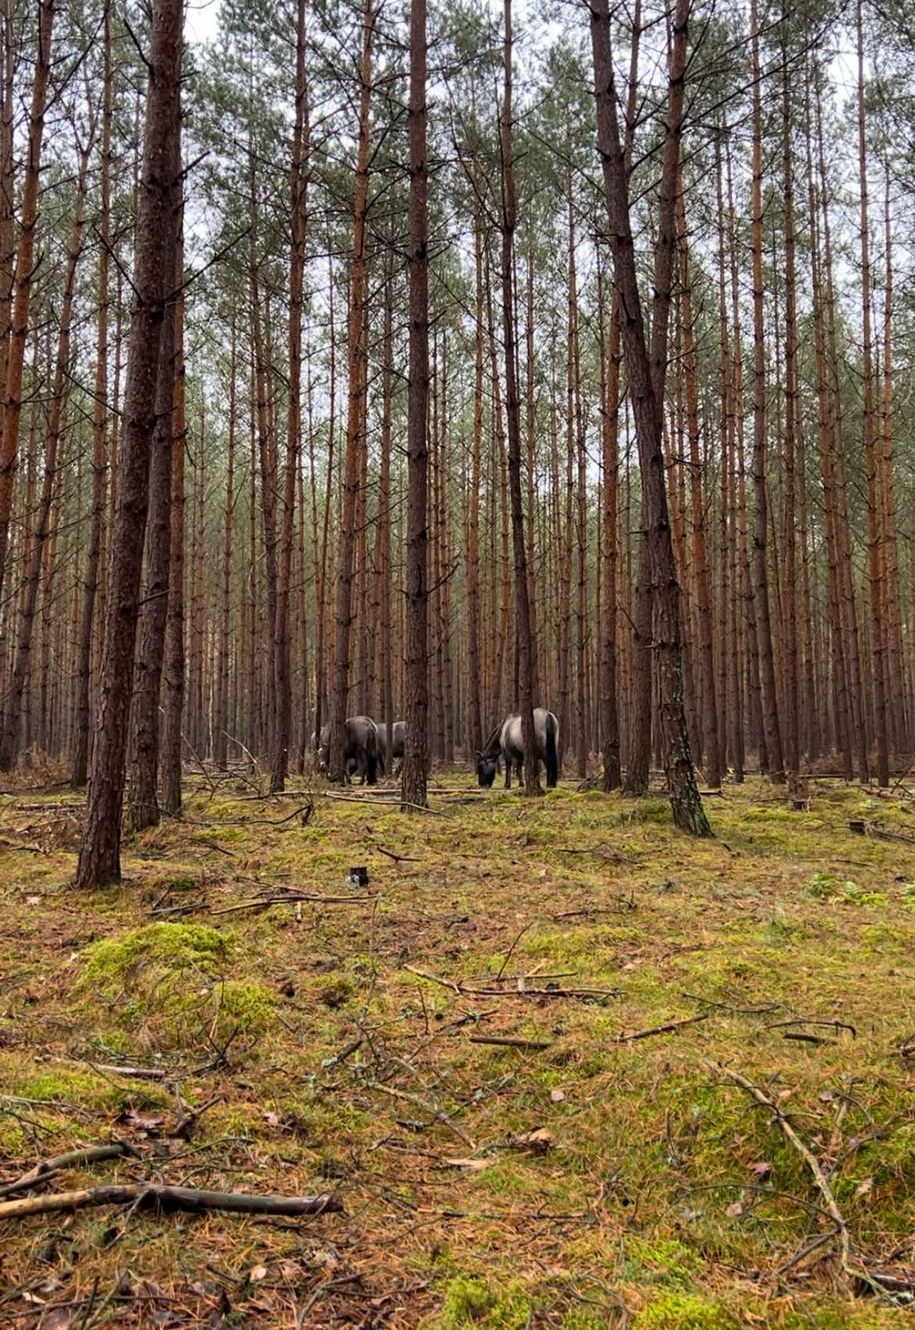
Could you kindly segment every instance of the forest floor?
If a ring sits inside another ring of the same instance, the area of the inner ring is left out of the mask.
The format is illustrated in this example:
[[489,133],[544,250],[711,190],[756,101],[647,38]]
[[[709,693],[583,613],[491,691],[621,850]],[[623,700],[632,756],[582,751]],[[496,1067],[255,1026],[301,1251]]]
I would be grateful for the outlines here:
[[[273,802],[250,798],[250,785],[189,781],[185,819],[137,836],[126,845],[123,887],[87,896],[72,891],[81,802],[62,790],[15,790],[0,797],[0,1191],[42,1159],[123,1140],[136,1155],[66,1166],[42,1186],[49,1191],[148,1181],[252,1194],[337,1194],[345,1212],[300,1219],[164,1212],[135,1205],[0,1219],[0,1326],[28,1330],[122,1327],[330,1327],[695,1330],[912,1326],[905,1294],[915,1286],[915,802],[904,789],[887,798],[833,781],[811,781],[809,810],[795,812],[775,788],[755,780],[706,801],[716,838],[694,843],[674,831],[661,794],[635,802],[564,786],[538,801],[475,789],[467,775],[436,779],[431,812],[405,816],[392,803],[395,787],[334,800],[316,787]],[[357,899],[230,906],[295,894]],[[348,869],[367,865],[368,887],[349,887]]]

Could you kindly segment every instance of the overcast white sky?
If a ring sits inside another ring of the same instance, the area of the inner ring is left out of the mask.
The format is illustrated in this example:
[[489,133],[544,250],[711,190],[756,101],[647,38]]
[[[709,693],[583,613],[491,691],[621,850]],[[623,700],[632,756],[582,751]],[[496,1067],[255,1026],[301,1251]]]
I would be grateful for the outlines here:
[[217,22],[220,0],[189,0],[186,13],[185,30],[187,39],[192,42],[210,41],[216,34],[217,28]]

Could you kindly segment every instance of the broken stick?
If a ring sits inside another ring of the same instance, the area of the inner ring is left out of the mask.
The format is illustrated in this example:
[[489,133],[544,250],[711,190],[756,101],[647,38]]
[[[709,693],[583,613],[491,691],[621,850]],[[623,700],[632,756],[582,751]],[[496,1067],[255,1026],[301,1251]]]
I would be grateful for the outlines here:
[[200,1214],[212,1211],[291,1217],[297,1217],[344,1211],[340,1197],[331,1193],[305,1197],[261,1196],[244,1193],[227,1193],[148,1183],[102,1186],[68,1192],[21,1198],[0,1204],[0,1220],[26,1217],[30,1215],[111,1205],[159,1208],[162,1212],[183,1211]]
[[16,1180],[0,1187],[0,1198],[6,1198],[46,1182],[66,1168],[74,1168],[87,1164],[125,1156],[140,1158],[139,1152],[127,1142],[116,1141],[107,1145],[77,1150],[41,1161],[36,1166]]

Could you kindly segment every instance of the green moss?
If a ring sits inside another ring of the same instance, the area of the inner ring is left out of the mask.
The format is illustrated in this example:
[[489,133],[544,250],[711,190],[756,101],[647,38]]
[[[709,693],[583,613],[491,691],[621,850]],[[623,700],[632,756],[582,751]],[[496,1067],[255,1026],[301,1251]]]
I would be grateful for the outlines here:
[[739,1323],[720,1305],[691,1294],[670,1292],[661,1294],[636,1316],[633,1330],[735,1330]]
[[471,1327],[489,1330],[522,1330],[529,1322],[532,1308],[522,1281],[513,1281],[497,1292],[484,1279],[462,1275],[450,1281],[447,1286],[439,1324],[442,1330],[466,1330]]
[[661,1239],[650,1242],[634,1238],[626,1244],[627,1260],[643,1275],[646,1268],[660,1276],[662,1280],[675,1283],[685,1283],[693,1277],[700,1267],[700,1262],[694,1253],[677,1239]]
[[258,985],[224,978],[224,968],[234,948],[233,939],[206,925],[157,923],[89,946],[76,990],[83,993],[91,990],[112,1005],[113,1020],[151,1046],[163,1049],[200,1045],[205,1035],[214,1040],[263,1030],[273,1016],[275,997]]
[[86,949],[83,973],[77,985],[78,990],[93,988],[109,999],[116,998],[121,988],[132,980],[142,968],[161,965],[172,971],[198,971],[210,978],[218,976],[231,948],[231,943],[227,936],[207,925],[159,922],[127,933],[120,938],[105,939],[92,944]]

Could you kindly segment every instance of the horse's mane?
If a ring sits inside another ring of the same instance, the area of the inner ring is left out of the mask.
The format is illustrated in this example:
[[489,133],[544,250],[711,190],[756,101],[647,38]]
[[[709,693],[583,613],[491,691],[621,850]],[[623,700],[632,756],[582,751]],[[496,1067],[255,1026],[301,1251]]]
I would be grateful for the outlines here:
[[481,755],[487,758],[498,757],[501,751],[501,734],[504,722],[500,722],[493,730],[482,751]]

